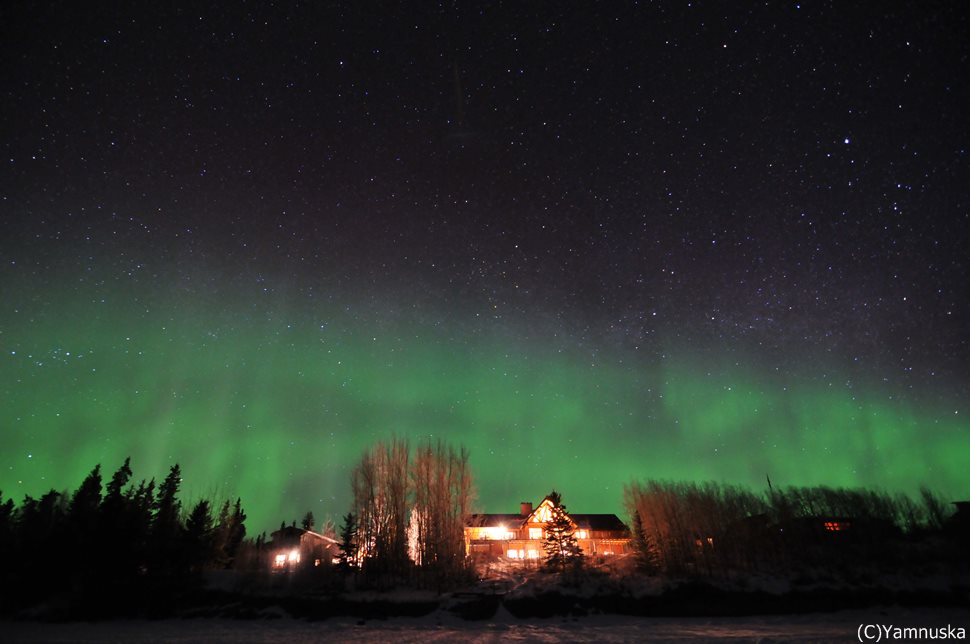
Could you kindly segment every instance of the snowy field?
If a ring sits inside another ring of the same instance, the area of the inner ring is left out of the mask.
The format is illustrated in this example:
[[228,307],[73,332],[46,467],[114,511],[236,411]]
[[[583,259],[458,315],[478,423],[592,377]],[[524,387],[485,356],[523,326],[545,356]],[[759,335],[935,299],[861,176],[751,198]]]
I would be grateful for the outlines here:
[[0,622],[0,641],[7,642],[286,642],[292,644],[307,642],[390,642],[394,644],[460,641],[469,644],[473,642],[681,642],[686,641],[807,642],[856,641],[859,624],[875,624],[918,627],[947,627],[970,629],[970,609],[945,608],[911,609],[889,607],[878,609],[845,611],[819,614],[722,618],[641,618],[614,616],[520,620],[501,610],[493,619],[480,622],[468,622],[442,612],[415,619],[368,620],[362,623],[346,619],[311,622],[286,618],[262,620],[190,619],[53,624]]

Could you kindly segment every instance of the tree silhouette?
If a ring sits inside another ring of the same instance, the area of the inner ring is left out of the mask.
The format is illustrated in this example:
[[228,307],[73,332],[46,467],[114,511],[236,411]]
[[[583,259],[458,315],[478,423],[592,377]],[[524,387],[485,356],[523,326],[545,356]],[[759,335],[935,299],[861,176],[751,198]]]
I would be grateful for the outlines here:
[[356,516],[352,513],[348,513],[343,519],[343,523],[340,529],[340,552],[338,556],[338,566],[344,570],[357,566],[359,549],[357,540],[358,538],[358,526]]
[[633,538],[631,544],[635,554],[636,567],[641,571],[649,574],[653,574],[659,571],[660,562],[656,546],[649,534],[645,531],[639,511],[635,511],[633,519]]
[[301,521],[301,525],[304,530],[311,531],[314,529],[315,519],[312,511],[307,511],[303,517]]
[[217,521],[213,531],[213,563],[219,568],[230,568],[234,562],[245,535],[245,527],[244,523],[246,516],[241,506],[241,500],[237,498],[235,505],[231,506],[229,500],[225,501],[221,507]]
[[174,464],[160,486],[155,502],[154,513],[150,538],[151,567],[158,572],[171,575],[180,571],[179,543],[182,530],[180,519],[181,504],[177,497],[181,481],[180,465]]
[[193,508],[188,517],[183,535],[184,556],[190,572],[199,572],[214,559],[213,546],[213,524],[209,502],[201,499]]

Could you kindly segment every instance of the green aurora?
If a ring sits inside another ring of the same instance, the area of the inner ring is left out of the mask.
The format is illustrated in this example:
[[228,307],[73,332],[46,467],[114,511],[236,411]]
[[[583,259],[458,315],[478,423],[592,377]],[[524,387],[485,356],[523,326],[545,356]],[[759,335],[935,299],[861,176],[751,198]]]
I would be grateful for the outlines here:
[[[428,324],[401,314],[365,315],[329,304],[324,313],[221,301],[217,314],[204,303],[167,299],[119,302],[90,298],[9,298],[0,320],[0,441],[0,492],[17,500],[53,489],[74,489],[96,462],[110,474],[130,454],[136,478],[162,477],[173,462],[183,465],[183,498],[242,496],[252,534],[298,518],[306,511],[336,520],[350,505],[349,471],[367,445],[396,433],[411,440],[436,437],[470,448],[481,510],[514,511],[519,500],[536,500],[555,487],[576,512],[622,512],[622,485],[634,478],[728,481],[762,488],[767,473],[775,484],[861,485],[911,492],[924,483],[953,498],[964,496],[970,484],[968,430],[963,402],[945,392],[893,391],[889,384],[841,377],[780,376],[748,351],[691,347],[673,340],[662,354],[589,346],[550,332],[546,337],[504,323],[491,335],[469,332],[456,321]],[[34,302],[29,307],[13,308],[13,300]]]

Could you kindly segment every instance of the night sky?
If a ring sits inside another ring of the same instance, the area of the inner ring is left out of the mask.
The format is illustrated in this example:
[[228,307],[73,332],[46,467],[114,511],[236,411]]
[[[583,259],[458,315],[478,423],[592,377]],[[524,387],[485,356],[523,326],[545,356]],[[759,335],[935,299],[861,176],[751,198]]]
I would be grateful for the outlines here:
[[7,498],[75,487],[96,462],[110,473],[130,454],[136,478],[162,477],[175,461],[184,468],[183,498],[242,496],[252,534],[312,512],[338,519],[350,506],[349,471],[367,445],[393,435],[442,438],[469,447],[482,511],[508,512],[557,488],[575,512],[622,512],[622,485],[634,478],[724,481],[764,489],[767,474],[775,485],[871,486],[910,493],[926,483],[951,499],[970,497],[970,306],[964,290],[970,277],[970,22],[964,3],[488,3],[184,3],[24,3],[0,4],[0,124],[0,489]]

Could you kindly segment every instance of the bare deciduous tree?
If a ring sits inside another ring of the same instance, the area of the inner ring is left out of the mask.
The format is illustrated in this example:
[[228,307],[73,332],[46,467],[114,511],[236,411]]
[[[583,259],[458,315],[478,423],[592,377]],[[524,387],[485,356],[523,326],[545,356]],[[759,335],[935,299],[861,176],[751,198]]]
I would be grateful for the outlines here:
[[378,574],[385,573],[396,575],[404,574],[408,567],[407,538],[407,527],[409,451],[407,442],[400,438],[395,438],[386,443],[378,443],[365,452],[352,474],[352,484],[355,513],[358,518],[358,545],[363,556],[365,570],[369,569]]
[[470,511],[473,495],[473,487],[467,450],[462,447],[458,451],[439,440],[433,443],[429,440],[418,447],[412,467],[411,479],[414,495],[414,505],[412,524],[413,557],[418,565],[436,571],[442,578],[449,578],[459,574],[465,567],[464,522]]

